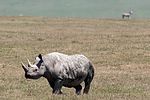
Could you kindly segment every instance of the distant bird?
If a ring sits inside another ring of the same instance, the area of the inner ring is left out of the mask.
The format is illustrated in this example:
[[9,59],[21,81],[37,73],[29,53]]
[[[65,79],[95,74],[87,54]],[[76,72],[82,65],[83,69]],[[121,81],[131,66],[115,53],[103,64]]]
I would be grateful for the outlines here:
[[129,20],[130,17],[133,13],[132,9],[131,11],[127,12],[122,14],[122,19],[125,19],[126,16]]

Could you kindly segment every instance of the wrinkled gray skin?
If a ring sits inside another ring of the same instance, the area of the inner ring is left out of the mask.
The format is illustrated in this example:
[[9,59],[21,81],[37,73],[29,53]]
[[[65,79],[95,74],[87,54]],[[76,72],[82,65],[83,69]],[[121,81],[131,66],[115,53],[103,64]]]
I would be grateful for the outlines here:
[[90,61],[83,55],[67,55],[60,53],[55,52],[42,56],[40,53],[38,57],[36,57],[34,64],[31,64],[29,60],[28,61],[28,66],[22,63],[22,68],[24,69],[25,73],[25,77],[28,79],[37,79],[41,77],[45,77],[48,81],[52,89],[54,94],[62,94],[61,90],[62,86],[69,87],[69,88],[74,87],[76,91],[76,94],[81,94],[82,86],[80,85],[84,80],[85,85],[83,93],[87,94],[89,91],[91,82],[92,82],[94,75],[94,69]]

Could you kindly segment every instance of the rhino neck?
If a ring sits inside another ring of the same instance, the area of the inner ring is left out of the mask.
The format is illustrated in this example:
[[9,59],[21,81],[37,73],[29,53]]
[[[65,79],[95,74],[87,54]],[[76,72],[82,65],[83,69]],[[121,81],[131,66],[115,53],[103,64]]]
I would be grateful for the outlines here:
[[43,76],[44,77],[46,78],[49,84],[53,89],[54,87],[54,85],[55,79],[53,79],[50,72],[48,71],[46,71]]
[[50,76],[50,72],[49,72],[47,67],[45,65],[45,71],[43,75],[43,77],[48,78]]

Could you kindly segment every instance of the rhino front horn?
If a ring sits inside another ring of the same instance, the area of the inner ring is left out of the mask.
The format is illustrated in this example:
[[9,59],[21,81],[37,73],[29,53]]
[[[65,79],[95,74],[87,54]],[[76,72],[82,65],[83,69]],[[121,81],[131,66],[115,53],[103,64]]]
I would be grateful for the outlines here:
[[21,63],[22,67],[26,73],[28,70],[28,68],[25,64]]

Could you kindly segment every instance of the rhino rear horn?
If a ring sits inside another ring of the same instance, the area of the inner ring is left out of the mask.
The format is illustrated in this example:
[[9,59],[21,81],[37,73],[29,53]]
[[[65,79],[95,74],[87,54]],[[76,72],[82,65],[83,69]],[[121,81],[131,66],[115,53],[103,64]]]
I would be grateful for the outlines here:
[[32,65],[30,61],[28,60],[30,59],[27,59],[28,63],[28,67],[31,67]]

